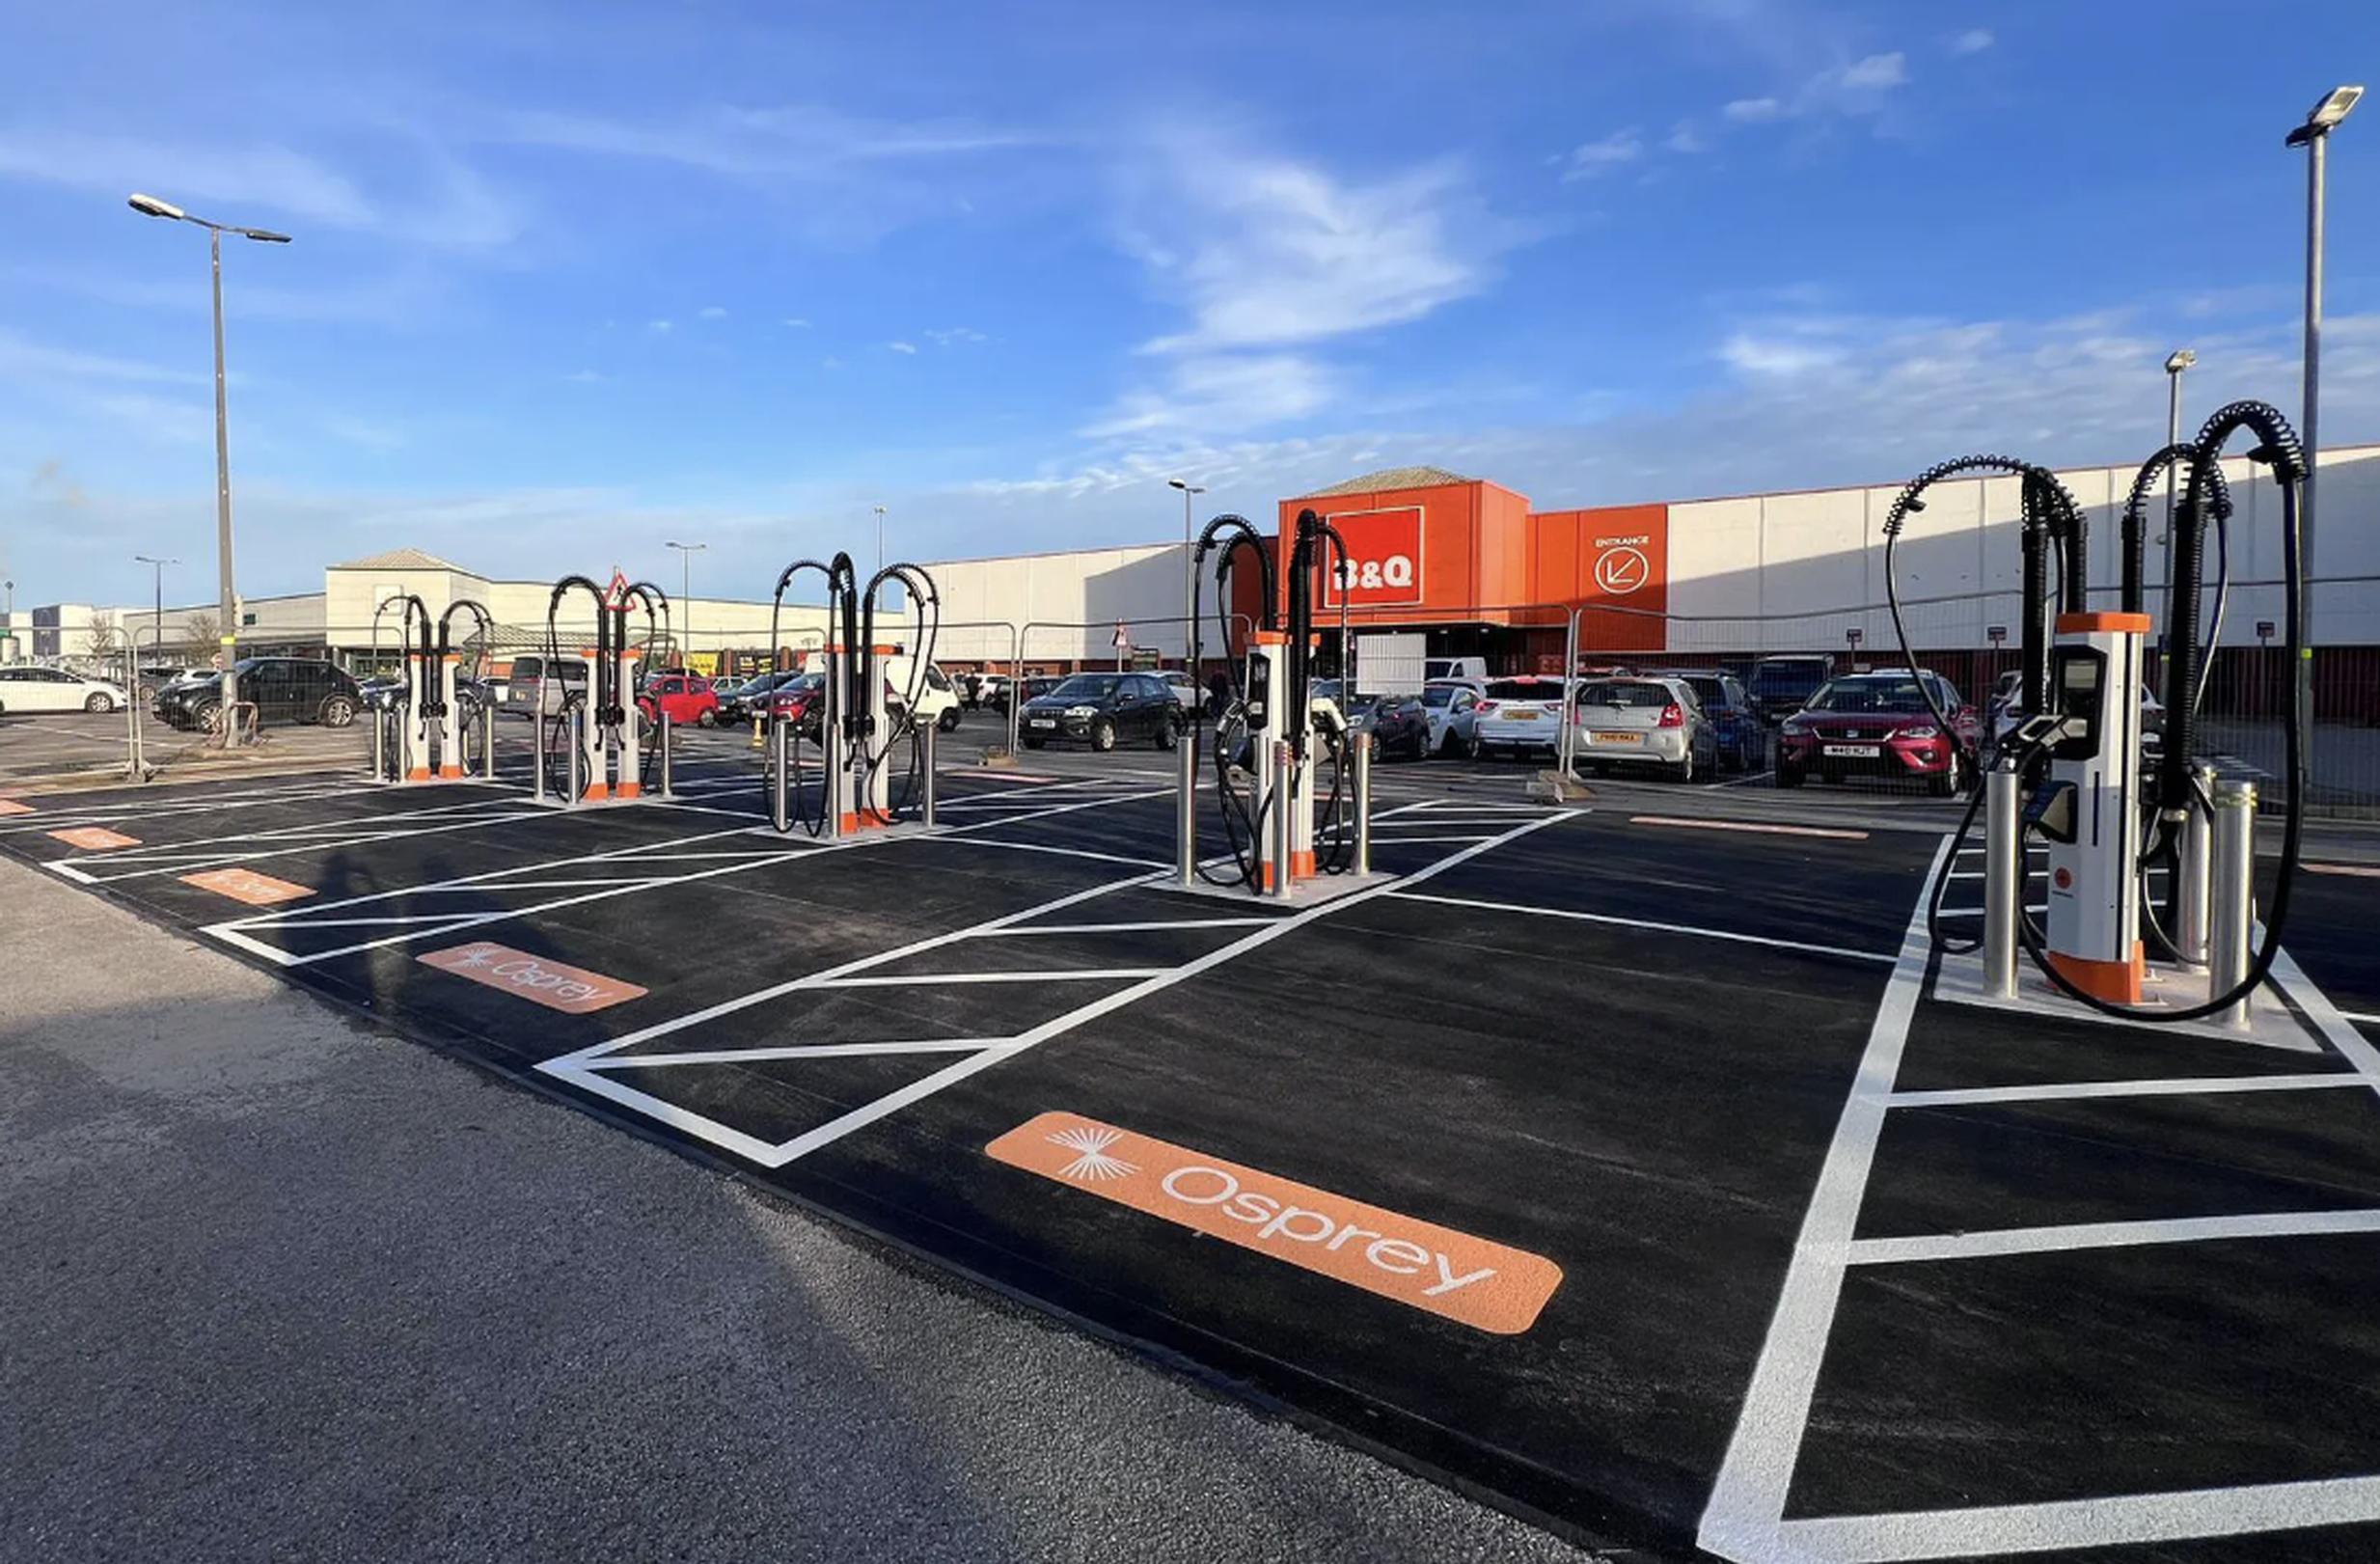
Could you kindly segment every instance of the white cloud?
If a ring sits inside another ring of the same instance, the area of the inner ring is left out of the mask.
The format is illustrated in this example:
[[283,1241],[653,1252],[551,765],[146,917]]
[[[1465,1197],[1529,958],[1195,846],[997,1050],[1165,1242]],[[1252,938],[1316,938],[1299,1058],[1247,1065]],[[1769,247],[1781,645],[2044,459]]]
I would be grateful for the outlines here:
[[632,122],[535,110],[510,116],[500,132],[506,140],[561,150],[670,162],[736,178],[815,175],[834,166],[976,154],[1045,144],[1049,138],[1037,132],[985,128],[963,121],[892,122],[862,119],[814,104],[758,108],[722,105],[693,111],[669,122]]
[[1643,141],[1638,127],[1630,126],[1613,132],[1598,140],[1580,145],[1568,153],[1562,182],[1573,182],[1596,178],[1639,158],[1643,151]]
[[1707,150],[1709,144],[1703,137],[1696,123],[1691,120],[1682,120],[1675,124],[1663,143],[1666,149],[1679,154],[1695,154]]
[[1768,96],[1731,100],[1721,110],[1725,119],[1737,123],[1760,123],[1781,118],[1785,109],[1777,98]]
[[666,318],[657,318],[647,322],[647,331],[657,334],[665,334],[673,330],[674,324],[672,320]]
[[843,368],[843,362],[840,358],[833,356],[826,356],[820,362],[820,368],[825,370],[836,370]]
[[943,330],[927,329],[921,334],[937,344],[943,346],[982,343],[990,341],[987,335],[971,327],[959,326]]
[[211,383],[207,375],[127,359],[53,347],[33,342],[6,328],[0,328],[0,378],[31,386],[61,379],[140,382],[198,386]]
[[1480,292],[1494,280],[1496,259],[1526,235],[1480,207],[1468,177],[1453,162],[1432,163],[1366,183],[1339,179],[1314,166],[1278,156],[1247,153],[1195,132],[1160,140],[1158,165],[1135,192],[1126,238],[1164,291],[1182,300],[1192,316],[1189,329],[1148,343],[1148,351],[1165,353],[1275,347],[1319,341],[1420,318],[1446,303]]
[[1731,369],[1752,376],[1793,377],[1840,363],[1842,350],[1828,344],[1786,337],[1763,337],[1737,332],[1722,343],[1718,355]]
[[583,369],[563,378],[569,383],[592,385],[609,383],[612,377],[591,369]]
[[1961,56],[1975,54],[1991,48],[1996,41],[1993,32],[1981,28],[1966,30],[1952,41],[1952,53]]
[[1308,417],[1328,403],[1334,389],[1334,374],[1310,359],[1293,354],[1194,355],[1172,360],[1162,387],[1137,390],[1125,396],[1108,415],[1080,432],[1093,440],[1163,431],[1200,434],[1230,433],[1270,426]]
[[887,345],[889,351],[904,355],[915,355],[917,351],[916,347],[911,343],[904,341],[891,341]]
[[785,317],[782,322],[785,327],[796,329],[810,329],[811,323],[807,317]]
[[700,308],[698,312],[698,318],[705,320],[717,320],[726,318],[728,312],[725,307],[713,305]]
[[1844,91],[1854,92],[1875,91],[1905,85],[1908,80],[1903,53],[1897,51],[1867,56],[1841,70],[1835,77],[1835,85]]

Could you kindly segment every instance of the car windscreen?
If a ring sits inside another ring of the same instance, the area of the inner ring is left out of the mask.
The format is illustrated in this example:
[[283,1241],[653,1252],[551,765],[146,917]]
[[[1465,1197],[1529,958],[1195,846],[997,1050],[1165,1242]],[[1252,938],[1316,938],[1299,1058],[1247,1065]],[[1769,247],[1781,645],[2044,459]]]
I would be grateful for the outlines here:
[[1557,680],[1514,679],[1491,682],[1487,686],[1486,695],[1490,700],[1506,700],[1559,702],[1564,699],[1564,687]]
[[1675,697],[1667,686],[1656,682],[1641,680],[1608,680],[1589,684],[1581,688],[1578,700],[1580,706],[1604,706],[1622,708],[1665,707],[1674,702]]
[[1808,710],[1848,714],[1922,712],[1929,709],[1914,678],[1866,677],[1831,680],[1808,702]]
[[1049,692],[1051,698],[1086,701],[1104,700],[1113,696],[1119,683],[1117,676],[1079,675],[1067,679]]
[[1730,704],[1722,679],[1707,677],[1686,677],[1684,681],[1705,706],[1717,706],[1724,707]]
[[1424,704],[1433,708],[1449,706],[1458,692],[1457,687],[1447,686],[1434,686],[1424,690],[1420,698]]
[[1821,666],[1815,663],[1764,663],[1755,670],[1750,683],[1754,690],[1813,690],[1824,680],[1826,675]]

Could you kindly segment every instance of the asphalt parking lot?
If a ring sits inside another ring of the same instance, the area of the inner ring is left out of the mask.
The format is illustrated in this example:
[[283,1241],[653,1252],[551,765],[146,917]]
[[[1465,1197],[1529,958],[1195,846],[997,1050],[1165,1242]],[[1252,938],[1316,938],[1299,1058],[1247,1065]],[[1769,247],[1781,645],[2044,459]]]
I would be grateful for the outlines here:
[[[26,779],[123,772],[129,745],[128,715],[122,711],[106,714],[73,713],[0,716],[0,779]],[[279,725],[263,729],[263,742],[245,759],[255,767],[296,763],[340,764],[362,759],[369,733],[361,724],[342,730],[308,725]],[[140,717],[144,759],[168,774],[204,764],[238,763],[207,746],[202,734],[174,728],[145,710]]]
[[[1587,808],[1532,802],[1524,767],[1433,762],[1381,770],[1374,884],[1296,911],[1171,892],[1172,756],[1037,752],[1002,773],[950,766],[939,832],[825,844],[767,830],[742,733],[684,734],[678,802],[561,812],[524,801],[515,736],[500,782],[385,789],[345,775],[16,801],[0,849],[172,931],[1015,1299],[1459,1485],[1578,1540],[1663,1558],[2366,1559],[2380,1543],[2380,990],[2366,933],[2379,885],[2369,837],[2321,833],[2291,935],[2289,1000],[2311,1041],[2302,1052],[1977,1009],[1937,989],[1919,901],[1956,806],[1881,790],[1602,782]],[[653,1264],[680,1264],[677,1233],[645,1225]],[[944,743],[963,761],[980,716]]]

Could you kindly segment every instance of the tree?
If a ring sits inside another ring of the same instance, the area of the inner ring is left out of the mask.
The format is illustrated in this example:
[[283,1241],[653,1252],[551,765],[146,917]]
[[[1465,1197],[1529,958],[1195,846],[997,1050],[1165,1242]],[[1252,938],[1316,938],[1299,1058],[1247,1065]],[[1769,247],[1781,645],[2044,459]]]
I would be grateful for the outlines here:
[[191,614],[184,622],[183,635],[185,649],[194,665],[205,665],[219,649],[220,621],[214,612],[201,611]]
[[86,647],[91,656],[99,657],[113,655],[118,651],[116,616],[111,610],[93,610],[86,626]]

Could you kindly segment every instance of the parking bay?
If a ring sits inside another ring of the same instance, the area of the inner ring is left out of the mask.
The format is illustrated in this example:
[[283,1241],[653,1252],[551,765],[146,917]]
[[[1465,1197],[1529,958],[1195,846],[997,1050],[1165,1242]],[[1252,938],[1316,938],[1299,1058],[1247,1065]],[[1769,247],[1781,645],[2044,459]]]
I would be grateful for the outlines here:
[[[2301,1437],[2251,1396],[2142,1387],[2111,1333],[2052,1328],[2081,1283],[2179,1330],[2145,1302],[2218,1252],[2173,1243],[2111,1268],[2092,1246],[1835,1266],[1831,1315],[1814,1334],[1779,1339],[1780,1290],[1802,1292],[1813,1192],[1842,1158],[1845,1105],[1906,964],[1897,962],[1934,838],[1734,834],[1474,799],[1384,798],[1378,857],[1400,879],[1311,911],[1179,895],[1146,883],[1170,839],[1170,801],[1143,779],[955,788],[957,835],[831,849],[752,833],[744,815],[648,805],[286,853],[260,868],[315,892],[282,908],[242,909],[166,873],[118,879],[107,891],[234,948],[301,981],[980,1277],[1326,1420],[1353,1436],[1591,1534],[1681,1552],[1750,1458],[1730,1439],[1778,1356],[1815,1355],[1773,1514],[1731,1509],[1730,1557],[1787,1557],[1797,1526],[1862,1511],[2087,1501],[2158,1485],[2153,1462],[2080,1434],[2111,1405],[2219,1430],[2192,1481],[2267,1483],[2359,1475],[2380,1456],[2354,1438],[2353,1406]],[[2303,1089],[2258,1099],[2320,1111],[2241,1116],[2212,1096],[2174,1094],[2166,1115],[1971,1103],[1890,1110],[1845,1242],[2166,1215],[2163,1163],[2180,1154],[2235,1170],[2192,1186],[2186,1217],[2365,1206],[2358,1145],[2369,1091]],[[2274,1374],[2306,1372],[2287,1343],[2311,1340],[2361,1366],[2362,1331],[2330,1311],[2369,1303],[2342,1248],[2373,1238],[2316,1233],[2263,1245],[2265,1299],[2193,1315],[2200,1356],[2265,1324],[2254,1359]],[[1901,1043],[1913,1080],[1990,1084],[2040,1046],[2023,1028],[1918,996]],[[567,969],[640,992],[577,1012],[418,957],[484,944],[540,984]],[[1560,1273],[1529,1315],[1452,1316],[1484,1255]],[[2075,1044],[2098,1071],[2172,1076],[2177,1056],[2128,1029],[2097,1029]],[[1071,1138],[1050,1167],[985,1149],[1041,1124]],[[344,817],[445,790],[352,795],[331,787],[304,809]],[[1992,1365],[2048,1382],[2071,1427],[2005,1393]],[[2118,1211],[2077,1203],[2120,1172],[2136,1203]],[[1929,1392],[1897,1394],[1889,1365],[1918,1361]],[[702,808],[750,811],[726,775]],[[33,832],[6,845],[44,860],[65,850]],[[1953,1447],[1928,1479],[1902,1452]],[[1166,1158],[1174,1189],[1131,1194]],[[2368,1535],[2322,1532],[2342,1559]],[[2285,1066],[2339,1074],[2333,1056]],[[143,835],[138,799],[118,829]]]

